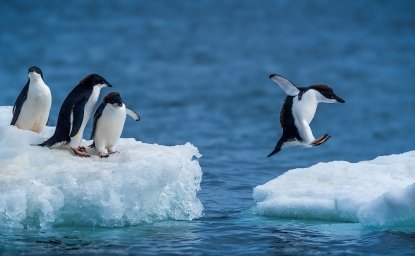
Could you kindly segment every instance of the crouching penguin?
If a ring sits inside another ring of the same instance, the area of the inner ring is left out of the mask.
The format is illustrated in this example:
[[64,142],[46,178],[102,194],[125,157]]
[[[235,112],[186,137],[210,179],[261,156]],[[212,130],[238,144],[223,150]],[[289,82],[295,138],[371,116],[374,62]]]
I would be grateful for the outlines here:
[[115,153],[114,147],[117,143],[122,133],[125,121],[127,115],[131,116],[135,121],[139,121],[140,117],[137,113],[127,108],[123,102],[119,93],[115,92],[112,92],[104,97],[103,101],[94,114],[94,119],[91,139],[93,139],[93,143],[90,147],[95,147],[101,158],[108,157],[110,154]]

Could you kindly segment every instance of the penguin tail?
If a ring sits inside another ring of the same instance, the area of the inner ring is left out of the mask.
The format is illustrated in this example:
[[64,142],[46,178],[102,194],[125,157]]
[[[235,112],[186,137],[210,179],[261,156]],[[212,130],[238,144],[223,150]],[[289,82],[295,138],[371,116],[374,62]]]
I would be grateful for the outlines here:
[[268,158],[279,152],[281,149],[281,147],[275,147],[273,151],[268,155],[267,154],[267,158]]
[[282,146],[284,142],[282,140],[282,138],[281,138],[276,145],[274,149],[267,157],[268,158],[279,152],[282,148]]
[[46,147],[50,147],[60,142],[62,142],[62,140],[60,140],[54,135],[42,143],[38,144],[37,145],[37,146]]
[[51,146],[55,144],[53,143],[51,143],[50,139],[49,139],[45,141],[44,142],[39,144],[35,144],[36,146],[47,147],[51,147]]

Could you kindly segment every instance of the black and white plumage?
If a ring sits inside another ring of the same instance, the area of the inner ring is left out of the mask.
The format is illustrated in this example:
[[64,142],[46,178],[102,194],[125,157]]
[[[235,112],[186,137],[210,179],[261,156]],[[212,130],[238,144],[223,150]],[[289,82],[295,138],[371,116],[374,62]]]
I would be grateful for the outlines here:
[[268,156],[269,157],[279,152],[282,148],[286,147],[299,145],[308,146],[315,146],[320,145],[328,140],[330,137],[327,133],[316,140],[309,125],[314,117],[318,103],[345,103],[345,101],[336,95],[329,86],[322,84],[310,85],[312,86],[297,88],[292,82],[280,75],[273,74],[269,77],[280,86],[288,96],[286,98],[281,110],[280,117],[280,121],[283,131],[281,138],[278,141],[274,149]]
[[28,76],[29,78],[26,84],[16,99],[13,109],[13,116],[10,124],[15,126],[21,129],[28,130],[40,133],[46,125],[48,120],[52,101],[51,93],[49,87],[45,83],[43,79],[43,73],[39,67],[33,66],[28,69]]
[[112,87],[112,85],[99,75],[95,74],[92,74],[87,76],[82,80],[79,83],[68,95],[61,106],[55,131],[52,137],[38,145],[50,147],[58,143],[68,144],[69,147],[78,155],[88,157],[88,155],[84,147],[80,147],[80,145],[83,135],[84,130],[91,116],[99,96],[101,88],[106,87]]
[[111,154],[115,152],[114,147],[118,141],[122,133],[126,117],[126,115],[130,115],[134,120],[139,121],[141,117],[136,113],[125,106],[119,93],[115,92],[112,92],[104,97],[103,101],[96,111],[94,115],[93,129],[92,132],[91,139],[93,139],[93,145],[99,153],[100,157],[107,157]]

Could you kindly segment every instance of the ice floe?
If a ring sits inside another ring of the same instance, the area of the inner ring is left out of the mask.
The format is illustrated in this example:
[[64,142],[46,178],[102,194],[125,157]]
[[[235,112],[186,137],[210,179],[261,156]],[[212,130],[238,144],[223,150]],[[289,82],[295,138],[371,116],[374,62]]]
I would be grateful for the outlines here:
[[308,168],[290,170],[265,184],[255,187],[253,195],[256,203],[255,211],[259,214],[276,217],[313,219],[358,222],[370,226],[401,225],[415,225],[415,150],[407,153],[378,157],[372,160],[353,163],[342,161],[335,161],[327,163],[320,163]]
[[[143,143],[131,138],[121,138],[117,146],[118,152],[105,159],[101,159],[95,153],[89,158],[76,157],[66,149],[52,149],[33,146],[52,135],[54,127],[46,127],[42,134],[22,130],[9,125],[12,115],[12,107],[2,106],[0,113],[0,226],[13,227],[42,227],[67,225],[117,227],[161,220],[191,220],[202,216],[203,207],[197,196],[202,176],[202,171],[197,159],[201,156],[196,147],[189,143],[184,145],[170,146]],[[89,145],[91,141],[83,141],[83,145]]]

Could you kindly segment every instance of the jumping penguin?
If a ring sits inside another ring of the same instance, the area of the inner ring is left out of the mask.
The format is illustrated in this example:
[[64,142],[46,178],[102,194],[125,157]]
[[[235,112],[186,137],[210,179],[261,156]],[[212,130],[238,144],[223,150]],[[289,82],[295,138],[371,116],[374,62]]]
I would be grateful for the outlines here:
[[136,122],[140,120],[140,116],[136,113],[125,106],[119,93],[115,92],[112,92],[104,97],[103,101],[94,114],[94,119],[91,139],[93,139],[93,143],[90,147],[95,147],[101,158],[110,156],[109,154],[115,153],[114,147],[120,138],[124,125],[127,114],[133,118]]
[[85,148],[80,146],[84,130],[91,116],[99,96],[101,88],[106,87],[112,87],[112,85],[99,75],[95,74],[90,74],[83,79],[79,83],[68,95],[61,106],[55,131],[52,137],[38,145],[41,146],[45,146],[50,147],[58,143],[68,144],[75,154],[82,157],[89,157]]
[[319,84],[298,88],[291,82],[281,75],[273,74],[269,77],[280,86],[288,96],[286,98],[280,113],[280,122],[283,130],[283,134],[277,143],[274,149],[267,157],[269,157],[279,152],[283,148],[291,146],[302,145],[308,147],[320,145],[328,140],[330,137],[327,133],[316,140],[309,125],[314,117],[318,103],[345,103],[345,101],[334,94],[333,90],[328,86],[323,84]]
[[35,66],[33,66],[28,69],[28,75],[29,79],[17,98],[13,108],[13,116],[10,124],[22,129],[40,133],[46,125],[48,121],[52,100],[50,89],[45,83],[43,79],[43,74],[40,68]]

